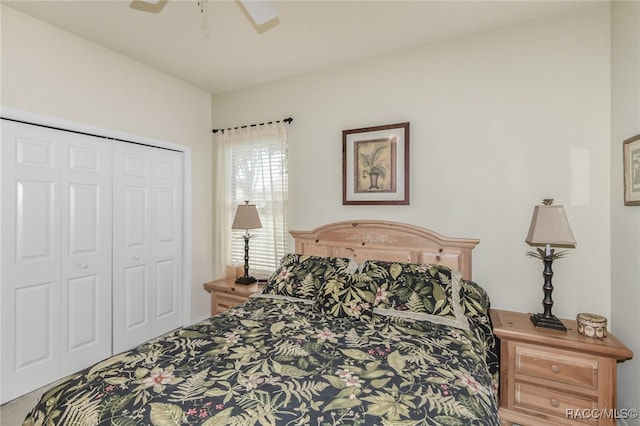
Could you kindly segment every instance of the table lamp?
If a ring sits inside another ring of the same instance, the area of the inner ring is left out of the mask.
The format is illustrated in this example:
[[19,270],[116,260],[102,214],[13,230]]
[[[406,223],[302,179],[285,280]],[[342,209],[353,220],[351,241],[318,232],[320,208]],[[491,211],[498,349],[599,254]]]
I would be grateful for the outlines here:
[[554,260],[564,256],[566,251],[557,252],[550,246],[575,247],[576,244],[562,205],[553,205],[553,199],[544,199],[542,205],[535,206],[526,242],[533,246],[545,246],[544,250],[540,248],[527,254],[542,260],[544,264],[544,282],[543,289],[544,295],[543,304],[544,312],[531,315],[531,320],[536,327],[547,328],[566,331],[566,327],[557,317],[552,314],[552,308],[553,304],[552,295],[553,288],[552,283],[552,264]]
[[256,229],[262,227],[260,219],[255,205],[249,203],[249,201],[245,201],[244,205],[238,205],[232,226],[232,229],[236,230],[240,229],[245,230],[244,241],[244,275],[236,279],[235,283],[242,284],[250,284],[256,282],[256,278],[249,276],[249,240],[251,236],[249,233],[249,229]]

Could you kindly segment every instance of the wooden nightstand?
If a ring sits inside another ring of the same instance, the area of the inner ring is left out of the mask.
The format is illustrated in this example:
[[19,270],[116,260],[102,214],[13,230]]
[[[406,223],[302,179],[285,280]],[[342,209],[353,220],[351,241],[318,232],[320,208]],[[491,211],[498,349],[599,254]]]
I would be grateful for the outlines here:
[[249,285],[235,284],[233,280],[221,279],[214,281],[208,282],[204,284],[204,289],[210,293],[211,301],[211,315],[213,316],[230,308],[244,302],[253,294],[261,290],[264,285],[255,283]]
[[609,333],[607,338],[597,339],[578,334],[575,320],[562,320],[569,330],[565,332],[534,327],[528,314],[499,310],[490,310],[494,333],[500,340],[500,405],[499,414],[503,425],[517,424],[524,425],[572,425],[576,424],[599,425],[615,425],[616,391],[616,362],[629,359],[634,355],[626,346]]

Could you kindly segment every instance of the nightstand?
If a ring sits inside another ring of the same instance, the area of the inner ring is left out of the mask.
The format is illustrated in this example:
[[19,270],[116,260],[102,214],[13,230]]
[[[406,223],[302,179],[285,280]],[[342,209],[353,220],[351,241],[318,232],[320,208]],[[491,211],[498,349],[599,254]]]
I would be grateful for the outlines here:
[[588,337],[578,334],[575,320],[562,320],[568,329],[567,332],[534,327],[528,314],[492,309],[490,313],[494,332],[500,341],[500,402],[499,415],[503,426],[512,424],[527,425],[615,425],[616,393],[616,362],[632,358],[633,353],[609,332],[608,337],[600,339]]
[[263,287],[262,283],[254,283],[249,285],[237,284],[232,280],[222,279],[214,281],[208,282],[204,284],[204,289],[210,293],[211,301],[211,315],[213,316],[228,309],[244,302],[253,294],[261,290]]

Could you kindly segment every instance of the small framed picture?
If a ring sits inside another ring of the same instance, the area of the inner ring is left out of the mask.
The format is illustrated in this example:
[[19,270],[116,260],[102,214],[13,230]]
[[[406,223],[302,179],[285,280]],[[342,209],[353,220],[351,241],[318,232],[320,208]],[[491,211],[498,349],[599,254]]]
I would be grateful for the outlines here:
[[624,141],[623,149],[624,167],[624,204],[628,206],[640,205],[640,134]]
[[343,205],[409,205],[409,122],[348,130],[343,130]]

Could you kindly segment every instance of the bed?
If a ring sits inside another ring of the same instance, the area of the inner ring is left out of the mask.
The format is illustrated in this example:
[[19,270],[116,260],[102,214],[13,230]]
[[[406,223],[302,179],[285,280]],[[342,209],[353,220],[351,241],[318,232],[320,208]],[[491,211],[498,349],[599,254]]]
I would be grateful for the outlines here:
[[291,231],[295,241],[295,253],[287,254],[259,294],[242,304],[206,320],[179,330],[107,359],[68,378],[45,392],[24,421],[25,425],[59,424],[74,425],[347,425],[498,425],[497,390],[498,358],[488,313],[490,300],[484,290],[471,280],[471,253],[478,240],[449,238],[417,226],[385,221],[351,221],[328,224],[310,231]]

